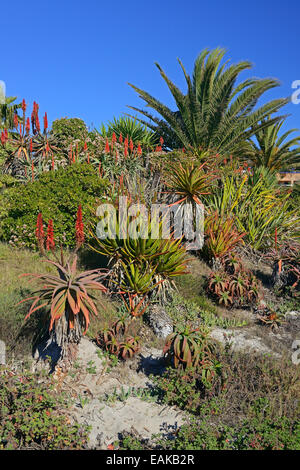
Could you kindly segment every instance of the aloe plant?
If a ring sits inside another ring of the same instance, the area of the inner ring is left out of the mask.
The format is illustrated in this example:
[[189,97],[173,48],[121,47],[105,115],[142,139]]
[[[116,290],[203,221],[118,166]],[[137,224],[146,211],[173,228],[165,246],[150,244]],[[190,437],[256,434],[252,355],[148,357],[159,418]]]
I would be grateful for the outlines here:
[[177,368],[180,364],[188,368],[197,366],[199,362],[205,360],[210,356],[214,349],[213,345],[208,337],[208,333],[199,329],[200,328],[193,329],[189,324],[183,326],[179,325],[176,330],[167,337],[163,353],[168,359],[173,361],[175,368]]
[[75,255],[72,262],[68,261],[65,265],[49,260],[43,261],[56,267],[59,276],[48,274],[23,274],[37,280],[41,285],[40,289],[34,292],[34,296],[25,299],[20,302],[25,302],[29,300],[34,300],[28,313],[24,319],[28,319],[34,312],[43,308],[50,308],[50,315],[49,332],[55,331],[55,340],[62,349],[61,358],[65,357],[69,352],[69,347],[70,343],[78,343],[83,335],[85,335],[89,326],[91,317],[98,314],[97,308],[94,302],[95,297],[89,292],[93,290],[102,292],[106,292],[106,287],[99,281],[106,275],[98,269],[77,273],[77,256]]

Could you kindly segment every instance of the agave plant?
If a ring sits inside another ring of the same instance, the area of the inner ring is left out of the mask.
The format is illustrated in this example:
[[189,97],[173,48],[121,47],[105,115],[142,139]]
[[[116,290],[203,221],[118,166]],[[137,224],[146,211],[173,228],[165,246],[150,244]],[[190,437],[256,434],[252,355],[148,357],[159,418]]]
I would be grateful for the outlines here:
[[157,118],[147,111],[131,107],[152,122],[140,121],[163,137],[167,146],[171,148],[190,147],[203,150],[215,150],[222,154],[238,152],[243,146],[245,141],[256,132],[278,121],[278,117],[266,122],[260,122],[270,115],[276,112],[284,105],[288,103],[289,99],[276,99],[256,108],[257,101],[267,91],[279,85],[278,81],[270,78],[262,79],[253,78],[245,80],[238,85],[236,83],[240,73],[245,70],[251,68],[251,62],[245,61],[226,67],[226,63],[222,65],[222,60],[226,51],[218,48],[211,51],[204,49],[195,62],[192,79],[187,73],[179,59],[179,63],[183,71],[187,86],[187,94],[182,93],[178,88],[167,76],[158,63],[156,65],[174,98],[178,109],[174,112],[158,100],[145,91],[133,85],[129,84],[145,102],[147,106],[155,110],[161,117]]
[[176,330],[167,337],[163,353],[168,359],[172,361],[176,369],[180,364],[188,368],[197,366],[199,362],[208,358],[212,353],[214,349],[213,345],[208,337],[208,333],[199,329],[199,328],[194,329],[189,325],[182,326],[179,325]]
[[83,335],[85,335],[89,326],[91,316],[98,315],[97,308],[94,302],[95,298],[89,291],[94,290],[106,293],[106,289],[100,281],[105,275],[99,269],[77,273],[77,257],[75,254],[72,264],[69,260],[65,265],[49,260],[44,261],[54,266],[57,269],[58,277],[51,274],[25,274],[37,280],[41,285],[40,289],[34,292],[35,295],[22,301],[34,300],[26,317],[27,320],[35,311],[44,308],[50,308],[50,317],[49,332],[55,332],[55,342],[62,348],[61,359],[69,353],[69,347],[70,343],[78,343]]

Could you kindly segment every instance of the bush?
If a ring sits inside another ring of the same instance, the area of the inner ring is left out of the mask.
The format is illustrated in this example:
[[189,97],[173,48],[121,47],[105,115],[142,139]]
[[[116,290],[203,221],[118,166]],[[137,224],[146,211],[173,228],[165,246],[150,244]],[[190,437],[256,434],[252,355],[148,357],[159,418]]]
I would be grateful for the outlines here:
[[87,137],[88,133],[87,127],[83,120],[76,118],[62,118],[55,120],[52,124],[52,133],[54,134],[62,140],[70,142],[76,139],[83,140]]
[[50,218],[55,220],[54,233],[56,239],[62,242],[64,246],[73,246],[76,215],[79,204],[82,205],[84,221],[89,220],[94,212],[97,198],[101,198],[107,185],[106,180],[101,179],[89,164],[74,164],[64,169],[43,173],[38,180],[25,185],[20,183],[4,191],[0,205],[0,238],[13,246],[34,248],[36,244],[35,235],[36,219],[39,212],[43,213],[44,222],[47,222]]
[[1,369],[0,374],[0,449],[37,449],[41,450],[64,449],[84,449],[87,441],[87,428],[82,428],[77,424],[71,425],[65,411],[68,404],[66,399],[63,395],[59,396],[49,381],[33,375],[28,372],[18,374],[7,369]]

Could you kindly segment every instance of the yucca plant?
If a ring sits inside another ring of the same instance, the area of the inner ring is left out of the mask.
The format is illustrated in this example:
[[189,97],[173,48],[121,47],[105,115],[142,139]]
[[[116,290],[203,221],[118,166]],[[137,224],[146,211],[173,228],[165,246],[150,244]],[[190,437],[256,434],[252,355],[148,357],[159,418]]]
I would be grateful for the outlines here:
[[188,368],[197,366],[201,361],[205,361],[211,355],[214,350],[213,343],[209,340],[207,332],[198,328],[194,329],[188,324],[183,326],[181,325],[177,326],[176,330],[167,337],[163,353],[169,360],[173,362],[175,369],[180,365]]
[[94,302],[95,298],[89,291],[94,291],[107,292],[104,286],[100,281],[106,275],[98,269],[77,273],[77,255],[75,255],[72,264],[69,260],[65,265],[49,260],[44,261],[57,268],[58,276],[50,274],[24,274],[37,280],[41,285],[40,289],[34,292],[35,295],[22,301],[34,300],[25,319],[29,318],[35,311],[44,308],[50,309],[50,317],[49,332],[55,332],[55,341],[61,348],[61,359],[69,354],[70,350],[70,344],[78,344],[82,336],[86,334],[92,315],[98,316],[97,308]]
[[145,91],[133,85],[129,84],[145,102],[147,107],[155,110],[161,117],[156,117],[147,111],[132,107],[131,108],[150,120],[150,124],[141,118],[141,122],[157,133],[163,136],[167,146],[171,148],[190,147],[203,150],[214,150],[223,154],[238,152],[243,147],[244,141],[253,135],[257,131],[278,121],[278,117],[266,122],[260,122],[270,115],[276,112],[284,105],[288,103],[289,99],[276,99],[258,107],[256,106],[259,99],[265,92],[279,85],[277,80],[270,78],[263,79],[251,78],[236,85],[240,72],[251,68],[251,63],[247,61],[228,66],[221,63],[225,54],[225,50],[218,48],[211,51],[207,49],[203,50],[195,61],[192,79],[187,73],[179,59],[179,63],[183,71],[187,86],[187,94],[182,93],[167,76],[158,63],[155,64],[168,87],[177,105],[177,110],[173,111],[158,100]]

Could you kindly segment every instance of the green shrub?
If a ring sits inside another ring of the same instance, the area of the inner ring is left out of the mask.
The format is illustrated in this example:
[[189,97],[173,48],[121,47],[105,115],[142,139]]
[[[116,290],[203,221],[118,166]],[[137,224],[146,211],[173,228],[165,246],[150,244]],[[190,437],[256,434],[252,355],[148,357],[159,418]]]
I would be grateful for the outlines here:
[[0,372],[0,449],[37,449],[41,450],[64,449],[82,449],[86,446],[88,428],[76,424],[72,425],[65,412],[68,404],[65,396],[57,394],[49,380],[43,379],[28,372],[18,373],[3,368]]
[[87,164],[74,164],[64,169],[43,173],[38,180],[25,184],[17,184],[3,192],[0,204],[0,238],[13,246],[34,248],[36,246],[35,233],[37,214],[42,211],[45,224],[50,218],[54,220],[54,234],[56,239],[62,242],[64,246],[74,246],[74,240],[76,213],[80,203],[82,206],[84,222],[88,221],[94,212],[97,200],[103,197],[107,182],[99,177],[92,167]]
[[53,121],[52,126],[52,133],[64,141],[66,140],[71,142],[76,139],[82,140],[86,138],[88,134],[88,130],[84,121],[78,118],[61,118]]

